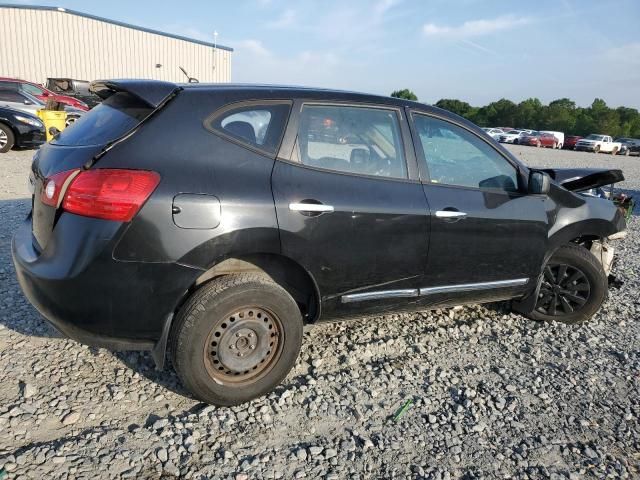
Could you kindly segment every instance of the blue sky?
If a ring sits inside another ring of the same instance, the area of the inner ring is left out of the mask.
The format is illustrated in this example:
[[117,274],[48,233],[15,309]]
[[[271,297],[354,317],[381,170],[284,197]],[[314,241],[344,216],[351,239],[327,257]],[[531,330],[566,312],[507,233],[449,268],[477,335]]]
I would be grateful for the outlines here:
[[56,5],[147,27],[211,41],[216,29],[219,43],[233,47],[232,81],[310,85],[388,94],[396,88],[411,88],[423,102],[432,103],[441,98],[457,98],[479,106],[503,97],[516,101],[537,96],[544,102],[567,96],[585,107],[596,97],[604,98],[610,106],[640,107],[640,0],[544,0],[527,2],[478,0],[350,0],[300,1],[262,0],[156,2],[112,0],[96,3],[76,0],[39,1],[35,4]]

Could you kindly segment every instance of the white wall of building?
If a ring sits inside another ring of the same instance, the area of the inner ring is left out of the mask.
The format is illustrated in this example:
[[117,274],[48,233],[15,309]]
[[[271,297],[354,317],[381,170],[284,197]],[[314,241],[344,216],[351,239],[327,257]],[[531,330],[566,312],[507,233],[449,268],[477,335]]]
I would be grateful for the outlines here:
[[146,78],[186,83],[186,78],[178,67],[182,66],[190,76],[196,78],[201,82],[229,82],[231,78],[231,49],[224,47],[214,48],[206,44],[173,37],[103,20],[66,10],[0,6],[0,76],[19,78],[43,84],[48,77],[87,80],[118,78]]

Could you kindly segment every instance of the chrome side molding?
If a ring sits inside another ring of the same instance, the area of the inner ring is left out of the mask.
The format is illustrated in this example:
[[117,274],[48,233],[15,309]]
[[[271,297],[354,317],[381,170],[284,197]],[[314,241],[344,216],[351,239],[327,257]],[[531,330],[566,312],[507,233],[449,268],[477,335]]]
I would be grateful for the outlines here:
[[420,290],[420,295],[422,296],[442,293],[457,292],[462,292],[477,291],[498,288],[504,288],[520,286],[527,284],[529,280],[528,278],[520,278],[522,279],[507,280],[486,282],[463,284],[422,288]]
[[526,285],[529,281],[528,277],[519,279],[507,280],[441,286],[420,288],[421,289],[408,289],[386,290],[368,292],[345,295],[341,297],[341,303],[350,303],[371,300],[394,298],[410,298],[445,293],[456,293],[463,292],[480,291],[499,288],[508,288]]
[[385,290],[354,294],[345,295],[341,297],[342,303],[350,303],[369,300],[373,300],[389,298],[400,298],[407,297],[405,298],[418,297],[419,295],[419,289],[400,289],[396,290]]

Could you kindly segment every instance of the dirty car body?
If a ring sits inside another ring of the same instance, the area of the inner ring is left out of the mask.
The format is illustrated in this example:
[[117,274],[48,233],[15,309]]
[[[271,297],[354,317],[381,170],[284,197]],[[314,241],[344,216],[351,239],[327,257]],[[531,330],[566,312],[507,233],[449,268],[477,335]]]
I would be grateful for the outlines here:
[[[81,342],[116,349],[152,349],[157,364],[162,366],[175,315],[197,291],[216,279],[245,272],[263,272],[294,300],[305,323],[393,311],[412,310],[509,299],[522,311],[534,306],[546,260],[563,244],[606,243],[609,236],[626,229],[623,217],[610,201],[571,191],[560,169],[547,172],[556,178],[543,193],[531,188],[532,171],[470,122],[440,109],[398,99],[346,92],[289,87],[188,85],[133,80],[95,82],[92,89],[105,100],[35,155],[32,168],[33,209],[13,238],[12,251],[20,286],[33,305],[58,329]],[[120,178],[148,189],[129,216],[120,214],[118,192]],[[84,201],[102,176],[114,193],[99,211],[94,203]],[[99,120],[111,115],[119,123],[98,129]],[[609,174],[591,172],[593,185]],[[179,141],[167,145],[166,132]],[[571,172],[572,181],[579,183],[580,173]]]

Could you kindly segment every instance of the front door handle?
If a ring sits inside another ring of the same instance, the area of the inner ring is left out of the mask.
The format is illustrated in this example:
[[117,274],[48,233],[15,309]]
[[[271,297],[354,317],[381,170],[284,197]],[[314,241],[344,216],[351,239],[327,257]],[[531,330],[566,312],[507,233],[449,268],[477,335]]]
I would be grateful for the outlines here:
[[334,211],[334,207],[330,205],[327,205],[319,203],[304,203],[290,203],[288,208],[292,211],[302,212],[325,213],[330,213]]
[[436,217],[443,218],[453,218],[466,217],[467,213],[454,210],[439,210],[441,211],[436,211]]

